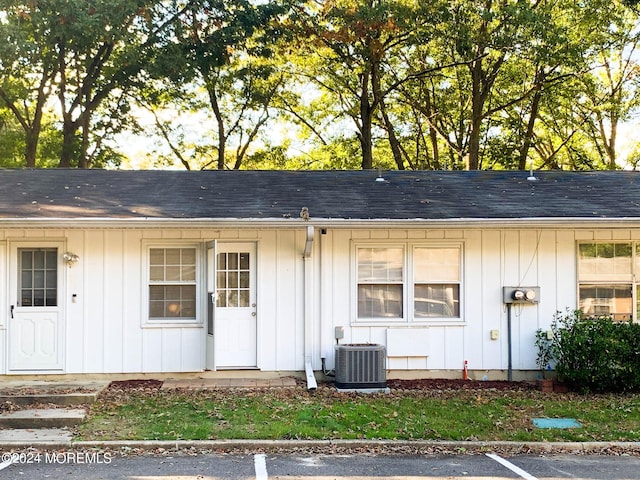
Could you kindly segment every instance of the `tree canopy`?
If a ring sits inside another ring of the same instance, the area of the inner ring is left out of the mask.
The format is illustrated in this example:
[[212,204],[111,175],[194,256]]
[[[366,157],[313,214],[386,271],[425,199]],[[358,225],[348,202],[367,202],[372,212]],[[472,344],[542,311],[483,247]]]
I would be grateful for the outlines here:
[[168,167],[194,169],[283,168],[306,169],[348,168],[433,169],[597,169],[636,168],[640,148],[634,135],[628,133],[638,120],[640,85],[638,0],[559,2],[552,0],[183,0],[74,0],[0,0],[0,165],[6,167]]

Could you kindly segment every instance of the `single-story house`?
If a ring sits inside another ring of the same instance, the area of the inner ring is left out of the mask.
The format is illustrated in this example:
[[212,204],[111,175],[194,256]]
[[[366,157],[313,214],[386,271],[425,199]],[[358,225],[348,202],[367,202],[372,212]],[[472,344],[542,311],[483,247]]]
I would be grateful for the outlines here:
[[466,363],[470,378],[504,378],[511,366],[517,379],[536,374],[535,331],[548,328],[556,312],[579,307],[590,313],[637,319],[640,297],[640,175],[635,172],[586,172],[458,171],[126,171],[49,169],[45,170],[0,170],[0,267],[3,288],[0,297],[0,374],[94,374],[198,372],[207,370],[252,369],[269,372],[333,369],[336,343],[384,345],[388,375],[460,377]]

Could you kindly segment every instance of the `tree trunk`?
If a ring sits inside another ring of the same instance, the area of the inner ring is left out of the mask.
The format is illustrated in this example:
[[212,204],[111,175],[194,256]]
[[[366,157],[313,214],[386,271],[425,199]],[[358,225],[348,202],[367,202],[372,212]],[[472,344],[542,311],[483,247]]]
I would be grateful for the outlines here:
[[37,150],[39,142],[39,138],[41,131],[43,108],[46,99],[44,91],[45,80],[41,81],[38,91],[38,96],[33,115],[33,120],[29,123],[28,114],[23,115],[3,89],[0,87],[0,97],[5,105],[13,114],[16,119],[20,124],[25,134],[25,166],[28,168],[35,168],[37,159]]
[[[80,146],[78,154],[78,168],[84,169],[89,168],[88,154],[89,148],[90,123],[91,117],[89,111],[85,109],[81,114],[76,123],[78,125],[80,132]],[[88,105],[90,101],[90,96],[87,92],[85,95],[84,101],[85,105]]]
[[67,121],[63,121],[63,140],[60,157],[59,168],[69,168],[72,166],[71,163],[74,155],[75,145],[75,136],[76,130],[75,126],[73,122]]
[[44,74],[43,77],[38,88],[38,95],[32,121],[28,128],[25,128],[25,137],[26,141],[25,150],[25,159],[27,168],[36,168],[37,152],[42,125],[43,112],[45,103],[48,96],[45,92],[45,86],[48,77]]
[[373,168],[372,126],[373,122],[372,113],[372,108],[369,101],[368,91],[369,89],[369,73],[365,73],[361,75],[360,113],[360,126],[359,139],[362,151],[362,162],[361,166],[363,170]]
[[27,168],[36,168],[37,152],[38,144],[39,142],[40,128],[33,125],[32,127],[25,131],[25,160]]
[[397,138],[394,127],[387,114],[384,102],[381,98],[379,102],[381,114],[384,122],[388,137],[389,144],[398,170],[404,170],[404,160],[402,154],[400,143]]
[[224,121],[217,98],[216,90],[213,84],[207,83],[207,90],[209,97],[210,103],[216,119],[218,132],[218,144],[217,167],[218,170],[225,170],[226,142],[226,136],[224,124]]
[[617,119],[612,117],[610,120],[611,123],[609,129],[610,129],[609,140],[603,138],[606,151],[608,159],[607,169],[611,170],[615,170],[617,167],[616,163],[616,159],[617,123],[618,125]]
[[435,125],[436,117],[431,100],[431,94],[429,90],[425,88],[425,107],[427,112],[429,135],[432,153],[432,165],[434,170],[440,170],[441,168],[439,156],[438,139],[438,134]]
[[543,91],[542,88],[542,84],[545,76],[543,71],[538,71],[535,78],[536,88],[531,104],[531,108],[527,125],[527,129],[524,135],[523,143],[520,150],[518,166],[519,170],[526,170],[527,164],[528,153],[530,149],[533,139],[535,123],[538,115]]
[[474,113],[472,113],[470,134],[469,139],[467,159],[466,165],[464,167],[468,170],[476,170],[480,169],[480,137],[481,133],[482,117],[477,115],[474,108]]
[[398,170],[405,170],[404,161],[401,150],[400,143],[397,138],[393,125],[388,116],[384,107],[384,103],[380,103],[381,110],[385,124],[386,129],[388,134],[388,138],[391,150]]

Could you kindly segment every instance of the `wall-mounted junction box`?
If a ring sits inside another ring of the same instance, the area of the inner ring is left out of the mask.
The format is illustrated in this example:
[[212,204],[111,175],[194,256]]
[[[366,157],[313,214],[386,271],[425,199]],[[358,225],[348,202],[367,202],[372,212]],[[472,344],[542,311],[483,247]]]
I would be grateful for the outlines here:
[[516,286],[512,287],[503,287],[503,303],[510,304],[518,303],[516,304],[538,303],[540,298],[540,287],[531,287]]

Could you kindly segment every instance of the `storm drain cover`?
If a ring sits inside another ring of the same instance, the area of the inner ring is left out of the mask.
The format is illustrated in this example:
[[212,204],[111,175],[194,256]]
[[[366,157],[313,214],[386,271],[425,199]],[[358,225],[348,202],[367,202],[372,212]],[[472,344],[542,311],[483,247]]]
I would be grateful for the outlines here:
[[571,418],[533,418],[532,421],[535,427],[540,428],[545,428],[549,429],[552,428],[559,429],[578,428],[582,427],[581,423]]

